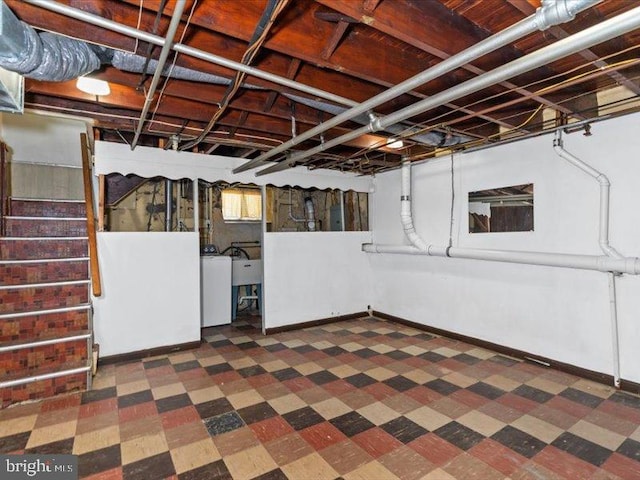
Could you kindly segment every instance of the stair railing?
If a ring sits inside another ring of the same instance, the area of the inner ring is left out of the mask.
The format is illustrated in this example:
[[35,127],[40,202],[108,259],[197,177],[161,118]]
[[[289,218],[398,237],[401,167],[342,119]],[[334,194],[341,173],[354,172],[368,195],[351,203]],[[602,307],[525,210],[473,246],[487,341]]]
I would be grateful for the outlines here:
[[101,285],[99,264],[97,246],[97,239],[95,221],[94,205],[90,153],[90,149],[86,133],[81,133],[81,140],[83,178],[87,224],[87,230],[89,250],[89,256],[92,291],[95,297],[101,296]]
[[9,190],[8,183],[9,183],[7,167],[7,157],[6,159],[7,148],[5,142],[0,142],[0,236],[5,236],[5,218],[8,214],[8,196]]

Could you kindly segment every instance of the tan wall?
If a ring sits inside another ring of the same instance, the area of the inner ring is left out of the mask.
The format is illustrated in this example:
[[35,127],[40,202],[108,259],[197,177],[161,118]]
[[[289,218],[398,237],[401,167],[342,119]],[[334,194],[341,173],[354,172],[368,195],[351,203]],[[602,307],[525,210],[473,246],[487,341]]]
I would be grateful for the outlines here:
[[16,162],[12,162],[9,167],[11,180],[10,193],[11,197],[26,198],[83,200],[84,196],[82,177],[82,170],[78,168],[54,166]]

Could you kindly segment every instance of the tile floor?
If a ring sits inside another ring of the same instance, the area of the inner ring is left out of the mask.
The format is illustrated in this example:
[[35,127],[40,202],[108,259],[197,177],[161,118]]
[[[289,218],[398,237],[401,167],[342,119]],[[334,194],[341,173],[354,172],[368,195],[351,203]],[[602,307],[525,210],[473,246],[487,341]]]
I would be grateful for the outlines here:
[[249,324],[206,329],[207,341],[199,349],[100,368],[92,391],[16,406],[0,412],[0,453],[77,453],[81,478],[106,479],[289,479],[293,480],[476,479],[640,479],[640,398],[576,377],[502,356],[470,345],[373,318],[366,318],[264,337]]

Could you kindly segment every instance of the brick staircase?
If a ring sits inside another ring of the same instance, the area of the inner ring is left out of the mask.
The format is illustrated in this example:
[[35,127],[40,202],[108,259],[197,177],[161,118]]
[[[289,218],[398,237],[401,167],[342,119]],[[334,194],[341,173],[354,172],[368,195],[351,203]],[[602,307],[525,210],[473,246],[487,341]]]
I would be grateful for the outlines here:
[[89,269],[84,201],[62,201],[13,199],[9,202],[9,216],[4,217],[5,236],[0,238],[0,390],[2,406],[21,401],[46,397],[61,393],[90,388],[92,336]]

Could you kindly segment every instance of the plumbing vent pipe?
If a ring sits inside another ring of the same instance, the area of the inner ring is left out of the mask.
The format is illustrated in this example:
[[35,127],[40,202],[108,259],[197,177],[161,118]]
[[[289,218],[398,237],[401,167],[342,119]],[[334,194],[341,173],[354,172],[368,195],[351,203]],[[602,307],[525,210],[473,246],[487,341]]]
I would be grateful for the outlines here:
[[17,19],[13,13],[4,2],[0,2],[0,67],[32,79],[48,81],[67,81],[89,73],[101,67],[101,60],[92,47],[81,41],[47,32],[38,33],[33,28]]
[[311,197],[307,197],[304,199],[307,222],[307,226],[309,231],[316,231],[315,210],[314,205]]

